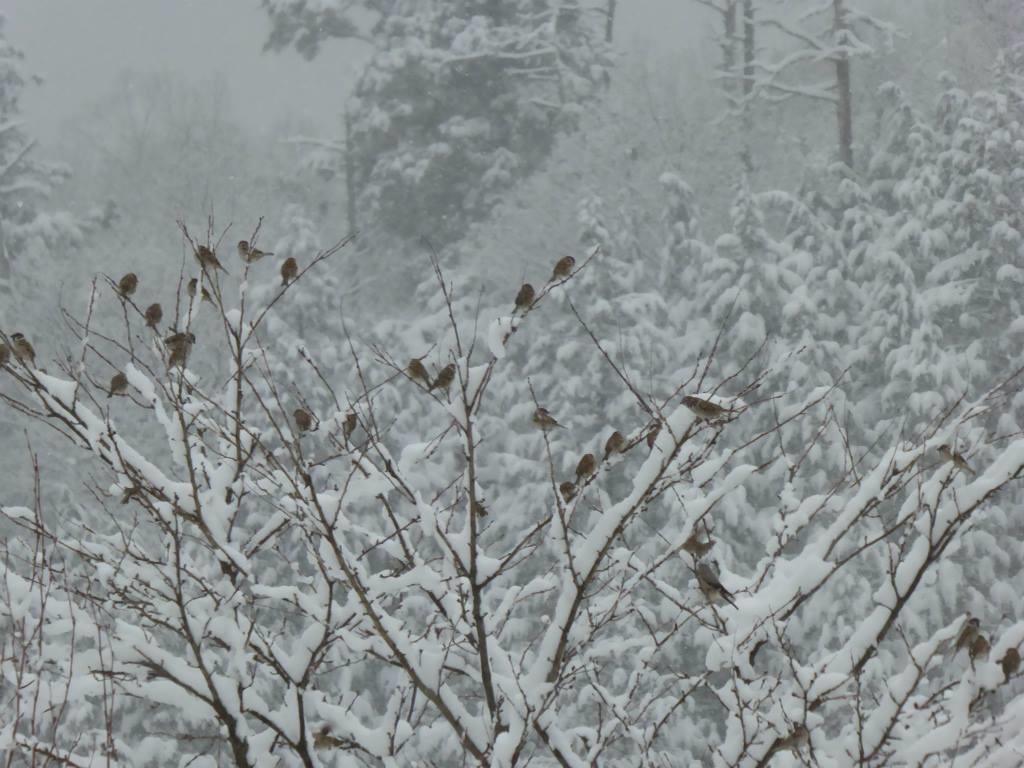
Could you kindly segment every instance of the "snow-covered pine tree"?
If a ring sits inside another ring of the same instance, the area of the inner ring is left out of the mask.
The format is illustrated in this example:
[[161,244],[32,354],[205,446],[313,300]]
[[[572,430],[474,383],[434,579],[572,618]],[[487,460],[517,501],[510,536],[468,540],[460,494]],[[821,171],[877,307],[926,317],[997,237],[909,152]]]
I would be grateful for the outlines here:
[[[385,3],[374,0],[362,4],[376,16],[369,35],[376,51],[360,77],[347,113],[346,168],[357,203],[359,227],[378,229],[412,240],[427,234],[440,248],[462,237],[469,223],[484,217],[513,182],[537,169],[548,155],[558,134],[575,126],[583,104],[600,93],[609,64],[604,41],[603,15],[597,7],[540,0],[495,3],[466,0]],[[276,26],[269,43],[273,47],[295,44],[316,52],[308,37],[350,36],[351,28],[340,21],[321,26],[319,13],[336,19],[349,4],[325,3],[315,14],[304,2],[267,2]]]

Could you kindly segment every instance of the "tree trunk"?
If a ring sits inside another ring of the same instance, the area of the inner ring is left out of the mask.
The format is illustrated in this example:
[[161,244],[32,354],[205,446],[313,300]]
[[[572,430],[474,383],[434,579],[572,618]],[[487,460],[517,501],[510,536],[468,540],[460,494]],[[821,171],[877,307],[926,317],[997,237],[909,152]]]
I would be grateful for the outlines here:
[[755,13],[753,0],[743,0],[743,101],[742,124],[744,147],[742,151],[742,160],[746,172],[750,174],[753,170],[751,142],[752,129],[751,98],[754,86],[754,61],[756,53],[755,40]]
[[727,91],[732,89],[731,77],[735,74],[736,60],[735,48],[737,29],[737,5],[740,0],[727,0],[724,16],[724,36],[722,45],[723,53],[723,69],[727,79],[725,80]]
[[[841,162],[852,168],[853,160],[852,101],[850,63],[848,55],[843,52],[836,56],[837,106],[839,153]],[[834,28],[837,41],[845,44],[845,33],[848,28],[843,0],[833,0]]]
[[605,36],[605,41],[610,44],[613,40],[614,22],[617,4],[617,0],[608,0],[606,15]]
[[351,142],[351,115],[346,107],[344,118],[345,128],[345,153],[344,164],[346,195],[346,202],[348,225],[348,231],[353,232],[357,231],[356,210],[356,195],[354,173],[353,148]]

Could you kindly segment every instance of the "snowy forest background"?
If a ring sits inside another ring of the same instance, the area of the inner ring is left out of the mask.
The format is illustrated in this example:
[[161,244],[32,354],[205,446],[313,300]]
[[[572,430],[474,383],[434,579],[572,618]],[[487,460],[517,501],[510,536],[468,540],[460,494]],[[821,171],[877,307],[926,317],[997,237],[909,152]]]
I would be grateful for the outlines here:
[[[1024,11],[1015,0],[685,0],[683,44],[651,52],[619,31],[636,6],[624,0],[261,0],[269,32],[251,43],[269,58],[295,52],[313,61],[342,45],[364,52],[337,90],[316,94],[338,113],[336,131],[237,118],[223,80],[128,69],[42,143],[22,118],[25,94],[46,87],[0,20],[0,756],[4,765],[139,766],[1024,766],[1024,692],[1018,649],[1024,641],[1024,393]],[[274,255],[246,265],[235,252],[241,238]],[[530,417],[543,406],[562,426],[538,432]],[[199,246],[212,246],[227,272],[197,263]],[[713,417],[681,402],[693,395],[724,409]],[[278,271],[292,257],[300,273],[293,282]],[[35,347],[31,361],[12,335],[18,331]],[[140,279],[134,293],[117,285],[131,271]]]

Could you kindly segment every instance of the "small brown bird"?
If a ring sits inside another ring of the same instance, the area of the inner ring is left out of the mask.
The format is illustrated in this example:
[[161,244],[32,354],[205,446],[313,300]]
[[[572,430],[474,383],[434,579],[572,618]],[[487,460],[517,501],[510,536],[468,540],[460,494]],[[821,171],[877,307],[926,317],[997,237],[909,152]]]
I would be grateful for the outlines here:
[[951,449],[950,445],[942,445],[936,450],[944,462],[953,463],[955,467],[972,475],[975,474],[974,470],[969,466],[962,454]]
[[530,283],[524,283],[517,294],[515,300],[515,308],[518,310],[526,310],[531,306],[535,298],[535,289]]
[[[192,278],[187,285],[187,292],[190,297],[195,298],[197,294],[198,282],[198,278]],[[212,297],[204,285],[201,290],[201,300],[212,303]]]
[[347,444],[358,425],[357,417],[355,413],[350,411],[346,415],[342,426],[343,436]]
[[158,324],[162,321],[163,313],[161,305],[158,303],[153,303],[146,308],[144,315],[146,325],[156,331]]
[[414,358],[409,360],[406,370],[406,374],[415,382],[419,382],[424,386],[429,388],[431,383],[429,374],[426,368],[421,361],[421,358]]
[[118,395],[122,394],[127,390],[128,384],[127,376],[122,372],[118,372],[111,378],[107,395],[108,400],[116,394]]
[[735,607],[736,605],[732,594],[722,585],[714,568],[704,561],[699,561],[696,566],[695,574],[697,578],[699,588],[707,601],[712,605],[727,602]]
[[560,428],[564,428],[548,411],[546,408],[538,407],[533,414],[531,421],[533,426],[543,432],[547,432],[553,429]]
[[682,549],[694,556],[696,559],[700,559],[710,551],[714,545],[714,540],[709,536],[707,542],[701,541],[701,536],[699,532],[695,530],[682,545]]
[[11,335],[12,349],[13,354],[16,360],[27,366],[34,366],[36,355],[34,348],[21,332],[16,332]]
[[1021,656],[1019,650],[1015,647],[1009,647],[1000,662],[1004,675],[1007,680],[1019,671],[1021,662]]
[[281,264],[280,273],[282,280],[282,286],[286,286],[296,279],[298,272],[298,265],[296,259],[293,257],[289,257]]
[[731,411],[717,404],[699,397],[689,395],[682,398],[682,404],[692,411],[698,418],[708,421],[715,421],[727,416]]
[[432,391],[436,389],[443,389],[447,394],[455,376],[455,364],[449,363],[438,373],[435,379],[428,389],[428,391]]
[[606,459],[613,455],[622,453],[626,445],[626,440],[622,433],[616,430],[608,438],[604,446],[604,458]]
[[237,250],[240,257],[245,263],[251,264],[256,262],[267,256],[272,256],[274,252],[265,252],[259,249],[254,246],[250,246],[249,242],[245,240],[240,240],[237,245]]
[[576,481],[577,485],[593,476],[597,468],[597,460],[593,453],[586,453],[579,461],[576,468]]
[[117,285],[117,289],[120,295],[126,298],[131,296],[135,293],[138,286],[138,276],[134,273],[130,272],[121,277]]
[[965,648],[969,649],[974,641],[979,636],[980,620],[976,617],[970,617],[964,624],[958,637],[955,647],[955,652]]
[[316,750],[336,749],[345,746],[344,742],[330,734],[328,726],[326,725],[314,734],[313,745]]
[[168,363],[169,366],[184,365],[196,340],[195,334],[189,332],[177,332],[165,338],[164,341],[165,345],[170,352]]
[[575,259],[571,256],[564,256],[555,263],[551,279],[552,282],[557,280],[566,278],[571,274],[575,264]]
[[196,258],[204,271],[208,269],[220,270],[228,273],[219,261],[214,251],[206,245],[199,245],[195,252]]
[[4,343],[0,342],[0,366],[6,365],[10,361],[11,355],[9,347]]
[[978,634],[971,644],[969,651],[969,655],[972,661],[976,660],[987,660],[990,649],[990,643],[987,637],[982,634]]
[[297,427],[300,432],[307,432],[311,430],[313,426],[313,418],[310,412],[303,408],[298,408],[293,411],[293,417]]
[[661,422],[655,422],[650,428],[647,434],[646,441],[648,449],[653,449],[656,440],[661,430]]
[[563,499],[566,503],[570,502],[577,494],[577,489],[575,484],[570,481],[564,481],[559,486],[559,491]]
[[778,740],[776,748],[778,750],[787,749],[794,753],[798,753],[799,749],[809,743],[809,731],[803,724],[799,724],[795,728],[788,736]]
[[471,503],[472,510],[476,516],[481,517],[486,517],[489,513],[489,511],[483,502],[473,500]]

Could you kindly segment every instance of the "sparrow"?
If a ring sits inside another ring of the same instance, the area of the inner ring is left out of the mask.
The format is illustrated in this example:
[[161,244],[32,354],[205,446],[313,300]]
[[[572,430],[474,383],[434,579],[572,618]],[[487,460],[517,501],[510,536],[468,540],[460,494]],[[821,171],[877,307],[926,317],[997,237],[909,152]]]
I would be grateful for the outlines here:
[[134,273],[130,272],[121,277],[117,285],[117,289],[120,295],[126,298],[131,296],[135,293],[138,286],[138,276]]
[[293,411],[293,417],[296,425],[300,432],[307,432],[311,430],[313,425],[313,418],[310,412],[303,408],[298,408]]
[[551,279],[552,282],[557,280],[566,278],[571,274],[575,264],[575,259],[571,256],[564,256],[555,263]]
[[11,336],[13,354],[16,360],[27,366],[34,366],[36,354],[33,347],[21,332],[15,332]]
[[593,453],[586,453],[579,461],[576,468],[576,481],[577,485],[590,478],[596,471],[597,465],[597,461]]
[[237,250],[240,257],[245,263],[254,263],[260,260],[266,256],[270,256],[275,255],[271,252],[265,252],[253,246],[250,246],[249,242],[245,240],[240,240],[237,245]]
[[0,366],[6,365],[9,361],[11,357],[10,348],[5,344],[0,341]]
[[682,398],[682,404],[692,411],[698,418],[708,421],[715,421],[721,419],[729,414],[729,410],[713,402],[694,396],[689,395]]
[[342,426],[343,436],[347,444],[358,424],[357,418],[355,412],[348,412],[346,415]]
[[1000,662],[1004,675],[1007,680],[1012,676],[1018,672],[1021,662],[1021,657],[1020,653],[1016,647],[1008,648]]
[[[190,297],[195,298],[197,293],[198,283],[197,278],[192,278],[187,285],[187,292]],[[212,297],[204,285],[201,290],[201,300],[212,303]]]
[[943,445],[938,447],[937,452],[944,462],[953,463],[956,468],[967,472],[972,475],[975,474],[974,470],[970,467],[961,453],[953,451],[949,445]]
[[647,434],[646,442],[649,449],[653,449],[656,440],[661,430],[661,422],[655,422],[650,428]]
[[157,330],[157,325],[161,322],[163,315],[162,308],[159,303],[153,303],[146,308],[144,315],[146,325],[154,330]]
[[705,598],[712,605],[726,601],[735,608],[736,604],[732,594],[722,585],[716,572],[709,564],[703,561],[698,561],[695,572],[699,587]]
[[282,264],[280,270],[280,274],[282,278],[282,286],[286,286],[296,279],[298,272],[298,264],[294,257],[288,257]]
[[479,517],[485,517],[489,514],[489,510],[487,508],[482,502],[476,501],[472,501],[471,504],[472,511]]
[[616,430],[608,438],[604,446],[604,458],[606,459],[613,455],[622,453],[626,445],[626,441],[622,433]]
[[714,540],[709,536],[706,542],[700,541],[701,537],[699,532],[695,530],[682,545],[682,549],[694,556],[698,560],[708,553],[714,547]]
[[978,634],[971,644],[968,652],[972,662],[976,659],[987,660],[990,649],[990,641],[982,634]]
[[127,390],[128,384],[127,376],[122,372],[118,372],[111,378],[107,395],[108,400],[116,394],[122,394]]
[[809,731],[803,724],[799,724],[789,735],[777,741],[776,750],[788,749],[796,754],[802,746],[806,746],[809,742]]
[[442,389],[447,393],[454,379],[455,373],[455,364],[449,363],[438,373],[433,383],[429,386],[428,391],[432,391],[435,389]]
[[524,283],[517,294],[515,300],[515,309],[520,310],[526,310],[531,306],[535,298],[535,289],[530,283]]
[[414,382],[418,381],[424,386],[429,388],[431,383],[429,373],[419,358],[413,358],[407,363],[406,373]]
[[531,421],[534,427],[544,433],[556,428],[564,428],[548,411],[546,408],[538,407],[533,414]]
[[200,264],[204,272],[208,269],[220,270],[227,273],[227,270],[222,266],[213,250],[204,245],[199,245],[195,252],[196,259]]
[[313,745],[316,750],[336,749],[345,746],[344,742],[330,734],[328,726],[325,726],[314,735]]
[[570,481],[564,481],[559,486],[559,491],[563,499],[566,503],[570,502],[577,494],[577,489],[575,484]]
[[164,339],[165,346],[169,349],[171,353],[168,360],[168,366],[180,365],[184,365],[196,340],[195,334],[189,332],[178,332],[169,336]]
[[969,649],[975,640],[979,635],[980,620],[976,617],[970,617],[963,626],[958,637],[955,647],[955,652],[965,648]]

